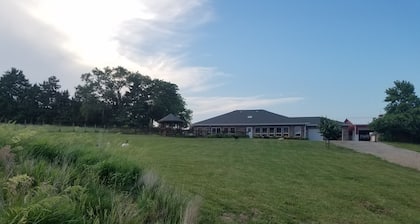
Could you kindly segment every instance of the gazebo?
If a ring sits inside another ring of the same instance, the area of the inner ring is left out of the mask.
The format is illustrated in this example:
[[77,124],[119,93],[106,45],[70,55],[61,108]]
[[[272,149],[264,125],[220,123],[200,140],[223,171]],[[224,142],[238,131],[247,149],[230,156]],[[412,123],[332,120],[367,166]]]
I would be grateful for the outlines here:
[[159,120],[158,121],[160,130],[160,134],[165,136],[172,135],[170,136],[176,135],[181,133],[181,129],[183,126],[185,122],[185,121],[181,119],[177,116],[173,114],[169,114]]

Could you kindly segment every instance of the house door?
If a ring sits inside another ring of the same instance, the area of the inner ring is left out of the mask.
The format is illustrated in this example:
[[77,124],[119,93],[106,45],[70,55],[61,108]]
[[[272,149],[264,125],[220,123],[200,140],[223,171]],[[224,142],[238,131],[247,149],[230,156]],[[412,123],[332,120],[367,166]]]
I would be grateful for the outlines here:
[[253,128],[251,127],[247,127],[246,130],[246,132],[249,138],[253,138]]

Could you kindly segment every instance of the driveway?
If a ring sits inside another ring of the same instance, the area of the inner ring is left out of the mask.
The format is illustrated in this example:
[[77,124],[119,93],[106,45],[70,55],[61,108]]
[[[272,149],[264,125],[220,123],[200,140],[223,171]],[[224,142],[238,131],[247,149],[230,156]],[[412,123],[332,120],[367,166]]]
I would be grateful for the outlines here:
[[402,166],[416,169],[420,171],[420,153],[388,145],[380,142],[348,141],[330,141],[335,145],[351,149],[358,152],[363,153],[371,154],[390,162],[401,165]]

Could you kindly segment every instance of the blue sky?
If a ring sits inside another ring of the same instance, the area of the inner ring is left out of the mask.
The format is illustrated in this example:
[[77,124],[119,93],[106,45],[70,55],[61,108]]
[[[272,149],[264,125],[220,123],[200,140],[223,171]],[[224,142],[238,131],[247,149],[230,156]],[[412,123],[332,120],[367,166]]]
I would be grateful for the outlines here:
[[302,99],[292,103],[267,105],[268,109],[291,116],[323,115],[342,120],[347,117],[355,119],[370,119],[383,111],[384,90],[392,86],[394,80],[405,79],[420,87],[420,1],[263,1],[259,4],[249,1],[243,1],[239,4],[234,1],[217,1],[213,5],[216,15],[215,21],[199,30],[201,36],[194,44],[192,63],[215,65],[221,70],[231,75],[224,79],[226,84],[206,94],[214,96],[226,95],[243,97],[256,95],[268,98],[287,97],[301,97]]
[[325,116],[339,120],[349,119],[358,122],[368,122],[383,111],[386,88],[392,87],[395,80],[408,80],[420,89],[420,1],[412,0],[395,1],[377,0],[364,1],[292,0],[288,1],[188,0],[173,1],[167,0],[121,0],[116,3],[93,0],[54,1],[50,0],[23,0],[18,3],[11,0],[0,2],[0,32],[0,47],[4,49],[0,55],[0,68],[3,72],[13,66],[23,70],[30,79],[39,82],[54,74],[60,78],[64,87],[72,91],[82,73],[88,72],[94,67],[115,66],[120,65],[153,77],[177,83],[189,106],[194,112],[194,122],[237,109],[265,109],[288,116]]

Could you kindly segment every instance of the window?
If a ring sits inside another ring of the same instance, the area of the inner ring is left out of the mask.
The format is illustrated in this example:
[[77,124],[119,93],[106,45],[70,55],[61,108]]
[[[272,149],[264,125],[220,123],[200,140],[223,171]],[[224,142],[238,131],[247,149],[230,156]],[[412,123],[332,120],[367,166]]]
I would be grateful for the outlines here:
[[284,137],[288,137],[289,135],[289,127],[284,127],[283,130],[283,135]]
[[211,134],[220,134],[221,132],[221,128],[219,127],[215,128],[211,128]]
[[275,128],[269,128],[269,134],[270,136],[274,136],[274,134]]
[[258,133],[262,132],[261,131],[260,128],[255,128],[255,132]]
[[262,133],[267,133],[267,128],[262,128]]
[[223,134],[227,134],[229,129],[226,127],[224,128],[223,129]]
[[230,128],[230,133],[235,133],[236,129],[235,131],[235,128]]
[[295,137],[301,137],[302,128],[300,126],[296,126],[295,128],[294,126],[294,131]]
[[282,128],[281,127],[277,127],[276,130],[276,136],[280,136],[281,138],[282,134]]

